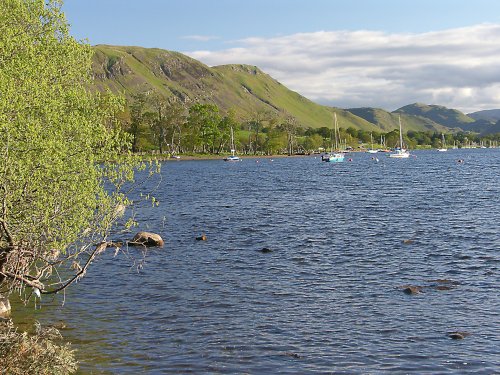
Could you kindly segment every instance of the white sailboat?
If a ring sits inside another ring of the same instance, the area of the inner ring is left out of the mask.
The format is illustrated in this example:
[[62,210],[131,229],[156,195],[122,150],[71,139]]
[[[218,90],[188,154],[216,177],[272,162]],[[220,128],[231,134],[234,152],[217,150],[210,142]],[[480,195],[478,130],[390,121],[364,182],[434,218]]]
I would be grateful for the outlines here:
[[335,147],[335,151],[333,150],[333,146],[332,144],[332,149],[329,153],[322,155],[322,159],[320,160],[327,162],[343,162],[345,157],[344,153],[339,151],[338,148],[338,137],[339,139],[338,133],[339,133],[338,129],[337,118],[336,113],[334,113],[334,133]]
[[224,158],[223,160],[226,161],[241,161],[241,159],[237,156],[235,155],[234,136],[233,132],[233,128],[231,126],[231,155]]
[[373,148],[373,138],[372,133],[370,133],[371,143],[371,148],[367,150],[368,153],[372,153],[373,154],[378,152],[378,150]]
[[399,144],[400,146],[399,148],[395,150],[395,152],[390,154],[389,157],[394,158],[407,158],[411,155],[410,154],[405,148],[404,150],[403,143],[402,128],[401,119],[399,115],[399,130],[400,140]]
[[437,151],[442,152],[446,152],[448,149],[446,147],[444,134],[442,132],[442,142],[441,140],[442,144],[441,145],[442,147],[437,149]]

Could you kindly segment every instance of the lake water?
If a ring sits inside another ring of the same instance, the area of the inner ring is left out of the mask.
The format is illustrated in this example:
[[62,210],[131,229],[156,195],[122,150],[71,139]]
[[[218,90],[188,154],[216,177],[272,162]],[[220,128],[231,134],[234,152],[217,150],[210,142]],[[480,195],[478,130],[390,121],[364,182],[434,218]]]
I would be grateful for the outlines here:
[[[324,163],[313,157],[264,159],[246,159],[239,163],[226,163],[221,160],[164,162],[161,182],[155,194],[161,203],[157,209],[146,207],[137,211],[138,229],[158,232],[166,240],[163,249],[150,249],[143,263],[131,264],[140,258],[136,249],[114,257],[112,251],[101,259],[81,282],[68,291],[64,308],[59,301],[44,300],[35,315],[42,322],[64,321],[68,328],[62,332],[79,352],[82,374],[169,374],[204,373],[297,374],[322,373],[349,374],[407,373],[418,374],[500,374],[499,262],[500,238],[500,149],[474,150],[418,151],[408,160],[391,159],[384,155],[354,154],[345,163]],[[403,285],[422,286],[421,293],[412,296],[403,292]],[[462,340],[451,340],[449,332],[464,331],[471,334]],[[208,241],[195,240],[204,232]]]

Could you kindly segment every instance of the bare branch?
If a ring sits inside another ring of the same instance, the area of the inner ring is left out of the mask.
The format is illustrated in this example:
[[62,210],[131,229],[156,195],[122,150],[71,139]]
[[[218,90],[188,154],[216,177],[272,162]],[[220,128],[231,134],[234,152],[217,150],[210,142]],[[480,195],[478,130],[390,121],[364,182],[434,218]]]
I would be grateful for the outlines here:
[[42,294],[55,294],[62,290],[63,290],[73,283],[78,280],[85,275],[87,269],[95,258],[96,256],[105,251],[108,246],[109,242],[104,241],[97,245],[90,255],[85,264],[76,274],[62,285],[52,290],[46,290],[40,289]]

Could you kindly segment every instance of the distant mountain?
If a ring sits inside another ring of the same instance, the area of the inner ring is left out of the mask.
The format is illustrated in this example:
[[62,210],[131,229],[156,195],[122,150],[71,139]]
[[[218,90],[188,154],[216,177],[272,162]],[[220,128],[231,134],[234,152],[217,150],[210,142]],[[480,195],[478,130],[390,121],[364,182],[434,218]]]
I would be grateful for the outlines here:
[[419,103],[415,103],[400,108],[394,112],[397,113],[402,113],[425,118],[444,126],[451,128],[462,128],[467,126],[475,121],[474,119],[469,117],[461,112],[457,110],[438,105],[428,105]]
[[500,120],[500,109],[494,109],[490,110],[484,110],[471,113],[470,113],[466,115],[476,120],[485,120],[490,121],[495,123]]
[[472,131],[478,133],[480,133],[480,135],[486,135],[491,134],[500,133],[500,120],[496,122],[490,121],[492,120],[482,119],[478,119],[467,128],[468,131]]
[[485,134],[493,134],[500,133],[500,119],[498,122],[490,127]]
[[[224,111],[232,109],[240,120],[250,120],[257,112],[268,111],[293,116],[300,126],[316,128],[325,126],[332,127],[334,111],[337,115],[340,127],[346,128],[351,127],[362,130],[387,132],[398,128],[398,116],[401,115],[405,130],[446,132],[467,131],[486,133],[494,132],[497,127],[490,119],[477,119],[468,116],[459,111],[441,106],[416,103],[402,107],[392,113],[378,108],[359,108],[343,109],[319,105],[289,89],[255,66],[245,65],[226,65],[211,67],[178,52],[138,47],[99,45],[94,47],[93,71],[94,75],[94,89],[100,90],[109,89],[113,92],[120,93],[129,98],[138,93],[153,90],[167,98],[176,97],[187,105],[197,102],[215,104]],[[493,112],[488,114],[493,119]]]
[[357,129],[377,130],[375,125],[344,110],[320,105],[290,90],[255,66],[243,65],[227,65],[211,67],[180,53],[158,49],[148,49],[140,47],[130,47],[99,45],[94,48],[95,52],[93,66],[95,88],[102,90],[107,88],[116,93],[122,93],[129,98],[140,92],[154,90],[166,97],[176,97],[188,105],[195,102],[213,103],[223,110],[234,109],[239,119],[248,119],[258,111],[272,111],[294,116],[301,126],[317,128],[324,126],[331,127],[333,123],[333,111],[337,114],[339,125],[345,128],[351,126]]
[[347,110],[355,115],[364,119],[378,126],[381,130],[386,132],[398,128],[399,124],[398,116],[401,114],[401,118],[405,131],[411,130],[416,131],[425,131],[448,132],[451,130],[446,127],[427,118],[401,113],[392,113],[382,109],[374,108],[364,107],[362,108],[349,108]]

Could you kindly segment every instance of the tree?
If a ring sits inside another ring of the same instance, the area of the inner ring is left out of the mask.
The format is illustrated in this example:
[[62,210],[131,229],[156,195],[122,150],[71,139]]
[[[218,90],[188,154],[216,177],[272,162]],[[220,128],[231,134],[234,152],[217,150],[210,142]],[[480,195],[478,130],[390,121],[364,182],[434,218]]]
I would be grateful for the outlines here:
[[169,141],[170,148],[170,152],[180,152],[180,146],[182,135],[182,128],[186,121],[186,114],[185,116],[186,109],[180,101],[176,100],[170,100],[167,105],[165,121],[166,131],[166,136]]
[[144,144],[144,140],[148,128],[154,121],[155,114],[149,111],[148,110],[148,92],[142,92],[133,96],[130,106],[130,124],[127,130],[132,137],[132,152],[137,152],[143,148]]
[[168,129],[167,114],[167,109],[168,103],[166,99],[158,93],[154,93],[150,98],[150,102],[153,109],[152,116],[151,127],[153,132],[153,136],[157,144],[160,154],[162,154],[164,150],[164,145],[166,142],[167,133]]
[[197,103],[189,108],[189,117],[187,122],[189,130],[189,139],[194,152],[197,147],[202,146],[202,152],[204,153],[208,151],[213,152],[214,150],[214,145],[219,134],[218,125],[220,121],[219,108],[213,104],[203,104]]
[[261,149],[261,137],[259,137],[260,133],[264,126],[264,122],[272,121],[276,116],[271,112],[267,110],[261,110],[256,111],[252,116],[251,120],[249,122],[250,127],[254,132],[254,155]]
[[59,2],[55,0],[1,0],[0,5],[0,285],[3,292],[28,288],[38,294],[56,293],[82,277],[96,256],[106,248],[108,235],[123,209],[129,202],[121,190],[124,183],[133,177],[134,162],[123,156],[123,151],[129,148],[130,138],[118,126],[115,114],[123,107],[121,101],[111,94],[90,93],[92,48],[71,38]]
[[214,147],[216,147],[216,153],[219,154],[224,147],[226,143],[230,143],[231,128],[233,132],[237,130],[238,126],[236,119],[236,115],[234,110],[230,109],[224,117],[219,121],[218,128],[218,132],[219,136],[218,140],[214,141]]
[[313,134],[313,135],[306,137],[303,143],[303,148],[307,151],[311,152],[312,151],[318,151],[321,146],[322,146],[323,142],[323,138],[318,134]]
[[287,137],[287,151],[288,155],[292,155],[293,153],[294,145],[296,142],[295,138],[296,134],[296,131],[298,126],[296,118],[290,115],[286,115],[284,122],[281,125],[282,130],[286,133]]

